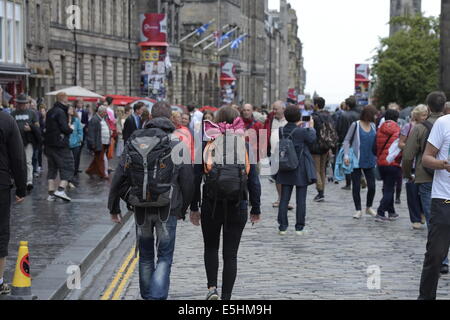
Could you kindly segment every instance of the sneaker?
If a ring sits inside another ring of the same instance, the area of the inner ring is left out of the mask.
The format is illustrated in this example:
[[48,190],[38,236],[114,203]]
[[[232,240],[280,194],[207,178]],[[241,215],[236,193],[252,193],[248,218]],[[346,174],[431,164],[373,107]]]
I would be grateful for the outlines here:
[[413,223],[412,226],[413,230],[422,230],[423,227],[421,223]]
[[351,191],[352,190],[351,186],[346,186],[340,189],[347,191]]
[[449,274],[449,266],[447,265],[442,265],[440,270],[440,274],[445,275]]
[[68,202],[70,202],[73,200],[69,197],[68,197],[65,191],[56,191],[54,194],[54,196]]
[[361,219],[362,215],[362,211],[357,211],[355,215],[352,217],[357,220]]
[[425,215],[421,215],[421,224],[424,225],[426,224],[426,219]]
[[292,205],[288,205],[288,211],[290,211],[294,210],[294,207]]
[[318,194],[320,195],[318,195],[314,198],[314,202],[318,202],[318,203],[326,201],[325,200],[325,199],[324,195]]
[[394,221],[398,220],[399,216],[398,214],[389,214],[389,221]]
[[73,189],[72,190],[76,189],[76,187],[73,183],[69,183],[68,185],[69,189]]
[[219,300],[219,295],[217,289],[212,289],[214,290],[210,290],[208,294],[207,293],[206,301],[215,301]]
[[0,285],[0,295],[9,295],[11,292],[11,288],[5,283],[4,283]]
[[278,202],[274,202],[272,206],[274,207],[272,208],[279,208],[280,203],[277,201]]
[[282,236],[286,236],[287,235],[287,231],[279,231],[279,235]]
[[53,195],[49,195],[47,199],[48,202],[55,202],[57,201],[57,197],[56,197]]
[[383,216],[377,215],[375,219],[376,222],[385,222],[389,221],[389,218]]
[[367,208],[366,210],[366,214],[375,217],[377,216],[377,213],[371,208]]
[[296,235],[299,236],[305,236],[308,232],[306,230],[302,230],[300,231],[296,231]]
[[395,204],[400,205],[401,205],[401,199],[396,199],[395,202]]

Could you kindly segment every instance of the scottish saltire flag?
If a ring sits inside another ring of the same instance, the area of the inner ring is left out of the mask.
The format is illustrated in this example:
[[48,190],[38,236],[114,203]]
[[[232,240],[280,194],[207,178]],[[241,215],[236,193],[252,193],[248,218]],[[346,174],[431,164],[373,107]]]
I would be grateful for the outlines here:
[[200,27],[195,31],[197,35],[201,35],[207,31],[211,24],[212,23],[208,23]]
[[231,47],[233,49],[238,49],[240,45],[245,39],[248,35],[243,35],[241,36],[232,42]]
[[220,44],[221,44],[226,40],[228,39],[233,35],[234,31],[229,31],[220,38]]

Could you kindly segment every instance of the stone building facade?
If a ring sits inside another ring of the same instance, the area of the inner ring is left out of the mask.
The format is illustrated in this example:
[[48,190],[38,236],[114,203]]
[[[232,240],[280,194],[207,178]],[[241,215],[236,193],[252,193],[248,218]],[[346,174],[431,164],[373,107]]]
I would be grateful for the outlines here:
[[[421,13],[421,0],[391,0],[390,13],[391,18],[398,17],[396,16],[416,15]],[[397,32],[402,26],[396,25],[390,25],[390,34],[391,36]]]
[[[221,105],[221,63],[232,62],[236,69],[235,103],[249,102],[258,105],[267,104],[277,99],[286,99],[288,88],[295,88],[301,94],[304,89],[305,73],[303,68],[302,45],[297,36],[298,24],[295,12],[285,0],[281,1],[280,12],[268,12],[268,0],[99,0],[15,0],[23,5],[24,18],[24,65],[30,74],[26,76],[26,91],[34,97],[43,97],[46,92],[74,85],[80,85],[101,94],[118,94],[139,96],[141,84],[140,71],[140,14],[151,13],[166,13],[168,20],[168,34],[169,50],[172,66],[167,78],[168,84],[167,99],[174,104]],[[230,41],[245,33],[249,35],[238,49],[227,48],[219,53],[215,45],[204,51],[205,45],[214,41],[213,39],[195,47],[196,43],[217,29],[220,24],[238,28]],[[180,43],[181,38],[212,19],[216,21],[202,37],[195,36],[186,41]],[[279,20],[272,33],[268,33],[267,20],[269,15],[274,15],[273,21]],[[70,23],[78,13],[80,25],[74,31]],[[73,11],[72,5],[79,7],[80,11]]]

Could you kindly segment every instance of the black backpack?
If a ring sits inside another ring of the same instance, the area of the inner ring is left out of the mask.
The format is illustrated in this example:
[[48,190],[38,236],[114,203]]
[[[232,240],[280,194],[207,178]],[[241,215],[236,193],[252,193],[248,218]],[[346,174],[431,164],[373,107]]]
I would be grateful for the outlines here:
[[[422,145],[421,156],[423,156],[424,152],[425,152],[429,137],[433,128],[433,124],[429,121],[427,120],[421,123],[427,130],[426,138],[423,147]],[[422,166],[426,173],[433,177],[434,177],[435,171],[435,170],[428,168],[422,165]]]
[[[215,213],[217,202],[222,202],[225,206],[229,203],[235,203],[238,207],[242,201],[246,200],[248,176],[250,169],[249,158],[244,138],[233,134],[227,134],[219,137],[215,140],[208,143],[205,149],[205,162],[204,166],[205,176],[204,195],[214,204],[213,209],[213,214]],[[233,151],[229,150],[230,145],[233,147]],[[230,160],[230,153],[234,155]],[[231,138],[233,144],[229,144]],[[238,150],[244,150],[244,152],[238,152]]]
[[140,208],[161,208],[170,206],[174,188],[173,183],[176,167],[173,162],[171,157],[174,144],[170,139],[170,135],[159,129],[148,129],[135,132],[126,145],[124,154],[126,158],[125,167],[125,174],[127,177],[127,191],[121,198],[130,206]]
[[293,135],[298,128],[296,128],[292,131],[290,135],[286,137],[284,134],[284,128],[280,128],[281,138],[279,144],[279,172],[290,172],[296,170],[299,166],[299,160],[298,155],[296,149],[292,140]]

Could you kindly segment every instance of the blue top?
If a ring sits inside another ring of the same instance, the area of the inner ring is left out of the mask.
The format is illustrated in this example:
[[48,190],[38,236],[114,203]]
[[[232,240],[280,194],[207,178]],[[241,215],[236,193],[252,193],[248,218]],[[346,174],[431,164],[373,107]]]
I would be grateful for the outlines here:
[[74,125],[74,129],[71,135],[70,134],[70,139],[69,143],[70,145],[70,149],[76,148],[81,146],[83,141],[83,127],[79,118],[73,118],[72,124]]
[[360,125],[360,151],[359,168],[364,169],[370,169],[376,167],[376,158],[373,152],[373,148],[376,138],[376,132],[372,127],[370,132],[366,132]]

